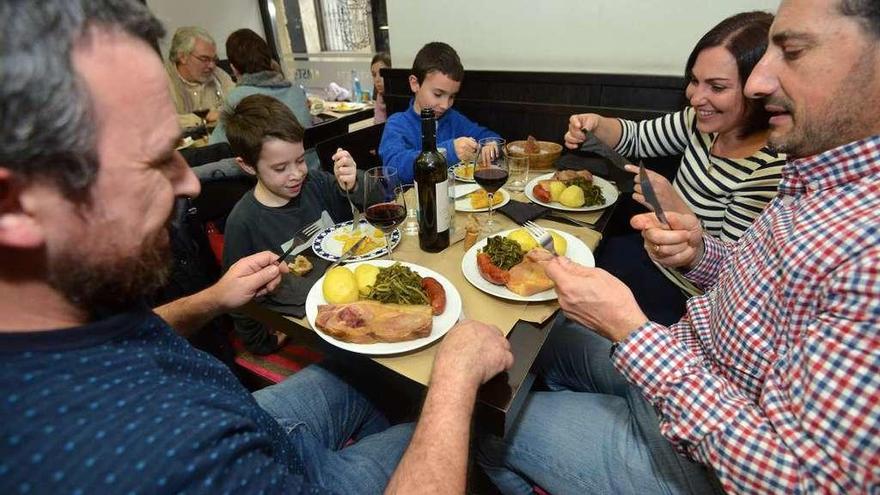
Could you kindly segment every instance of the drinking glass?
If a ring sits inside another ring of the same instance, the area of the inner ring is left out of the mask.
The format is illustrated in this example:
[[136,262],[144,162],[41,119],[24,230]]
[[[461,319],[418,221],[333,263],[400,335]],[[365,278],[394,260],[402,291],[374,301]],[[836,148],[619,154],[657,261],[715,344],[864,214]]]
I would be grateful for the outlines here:
[[530,164],[528,156],[515,156],[509,153],[506,157],[509,174],[509,179],[505,187],[511,191],[523,191],[529,179],[528,179]]
[[204,109],[197,109],[192,112],[201,119],[201,126],[204,130],[206,136],[209,136],[207,123],[206,118],[209,113],[210,113],[210,109],[202,108]]
[[474,179],[476,183],[486,190],[488,197],[488,216],[484,226],[484,231],[488,234],[494,234],[500,229],[494,219],[494,195],[507,181],[509,173],[504,150],[506,142],[500,138],[485,138],[480,140],[479,144],[474,172]]
[[392,245],[390,235],[407,216],[407,209],[403,186],[399,181],[397,171],[392,169],[385,169],[381,167],[374,167],[365,172],[364,190],[365,198],[365,216],[368,222],[383,233],[386,243],[388,259],[393,260],[392,251]]

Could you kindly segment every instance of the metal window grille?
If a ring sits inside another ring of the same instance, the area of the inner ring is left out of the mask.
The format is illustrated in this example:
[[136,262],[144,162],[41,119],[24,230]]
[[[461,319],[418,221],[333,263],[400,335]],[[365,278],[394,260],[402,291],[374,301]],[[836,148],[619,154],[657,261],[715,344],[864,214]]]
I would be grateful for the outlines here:
[[316,10],[320,16],[319,28],[322,41],[322,50],[346,52],[353,51],[373,51],[372,26],[372,14],[369,0],[316,0]]

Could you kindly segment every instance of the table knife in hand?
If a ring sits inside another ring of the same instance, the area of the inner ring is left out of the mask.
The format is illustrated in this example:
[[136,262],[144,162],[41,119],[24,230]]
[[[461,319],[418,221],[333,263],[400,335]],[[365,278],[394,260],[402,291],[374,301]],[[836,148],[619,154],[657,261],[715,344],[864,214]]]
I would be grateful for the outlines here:
[[659,220],[668,226],[669,224],[651,183],[646,172],[643,162],[640,159],[639,166],[639,183],[641,187],[643,195]]

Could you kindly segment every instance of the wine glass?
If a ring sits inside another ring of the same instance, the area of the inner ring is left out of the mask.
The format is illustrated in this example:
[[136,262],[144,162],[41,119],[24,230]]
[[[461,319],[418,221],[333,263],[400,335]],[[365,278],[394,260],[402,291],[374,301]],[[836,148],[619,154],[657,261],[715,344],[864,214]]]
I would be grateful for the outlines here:
[[388,259],[393,260],[392,251],[392,245],[390,235],[406,217],[407,213],[406,200],[404,196],[404,188],[398,179],[397,170],[374,167],[364,173],[365,217],[371,225],[382,232],[385,238]]
[[493,217],[494,213],[493,201],[495,193],[506,183],[509,173],[504,150],[506,142],[500,138],[484,138],[479,141],[479,146],[476,157],[476,162],[474,170],[474,181],[487,192],[488,200],[488,218],[484,225],[484,230],[488,235],[498,232],[498,226]]
[[211,109],[203,108],[201,109],[193,110],[193,113],[201,119],[201,125],[204,129],[207,136],[208,134],[208,130],[206,118],[209,113]]

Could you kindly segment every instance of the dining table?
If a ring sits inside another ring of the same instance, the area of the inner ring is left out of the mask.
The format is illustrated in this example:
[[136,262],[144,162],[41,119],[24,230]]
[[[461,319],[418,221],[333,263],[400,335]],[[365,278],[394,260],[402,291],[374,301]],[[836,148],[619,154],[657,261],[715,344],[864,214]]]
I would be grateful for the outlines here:
[[[441,252],[431,253],[420,250],[417,235],[401,235],[400,243],[393,249],[393,260],[415,264],[432,270],[447,278],[459,292],[462,302],[462,317],[492,324],[499,328],[509,339],[514,357],[513,367],[482,386],[478,393],[475,415],[480,426],[500,436],[506,433],[516,416],[535,377],[532,371],[532,366],[560,309],[557,300],[534,302],[517,301],[489,295],[467,281],[462,269],[464,227],[471,214],[482,216],[488,214],[456,211],[454,215],[454,227],[449,246]],[[397,355],[371,356],[372,361],[423,386],[429,385],[434,359],[442,339],[419,349]],[[603,237],[600,230],[539,219],[535,222],[546,228],[566,232],[583,242],[593,252]],[[272,315],[273,327],[292,335],[300,332],[313,330],[306,318]],[[565,212],[575,219],[595,225],[601,230],[614,208],[613,204],[602,210],[587,212]],[[495,212],[494,216],[499,230],[518,228],[517,224],[501,213]],[[507,192],[514,201],[530,202],[523,192]],[[256,319],[267,316],[264,309],[252,308],[248,311]],[[409,201],[415,201],[414,192],[411,188],[407,193]],[[539,170],[529,175],[535,176],[548,172]],[[456,187],[463,184],[456,182]]]
[[324,102],[324,107],[317,115],[313,115],[312,125],[305,129],[304,144],[306,148],[313,147],[318,143],[340,135],[350,133],[356,130],[373,124],[374,112],[374,107],[372,103],[356,103],[356,109],[342,111],[343,105],[353,105],[347,102]]

